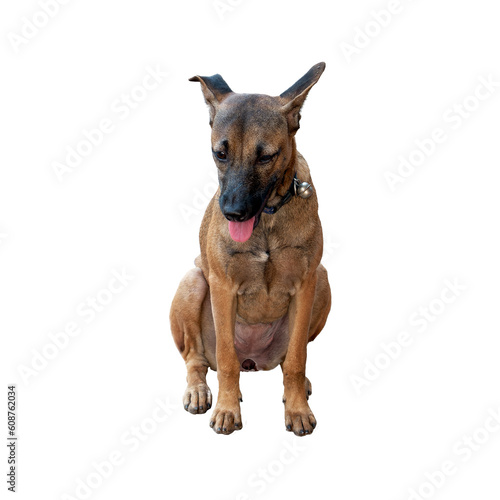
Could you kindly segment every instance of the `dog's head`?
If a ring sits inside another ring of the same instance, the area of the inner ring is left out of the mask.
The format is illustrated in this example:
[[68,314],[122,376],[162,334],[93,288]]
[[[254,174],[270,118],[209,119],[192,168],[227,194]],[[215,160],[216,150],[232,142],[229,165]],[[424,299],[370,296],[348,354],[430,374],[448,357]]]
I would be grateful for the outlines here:
[[232,238],[237,241],[246,241],[259,221],[262,212],[270,198],[285,194],[293,180],[294,173],[295,149],[294,137],[299,127],[301,108],[310,90],[319,79],[325,68],[325,63],[318,63],[293,85],[279,96],[273,97],[267,95],[234,93],[219,74],[209,77],[195,76],[189,80],[200,82],[205,100],[209,107],[210,123],[212,130],[212,152],[218,171],[220,187],[219,205],[224,216],[230,221],[229,228]]

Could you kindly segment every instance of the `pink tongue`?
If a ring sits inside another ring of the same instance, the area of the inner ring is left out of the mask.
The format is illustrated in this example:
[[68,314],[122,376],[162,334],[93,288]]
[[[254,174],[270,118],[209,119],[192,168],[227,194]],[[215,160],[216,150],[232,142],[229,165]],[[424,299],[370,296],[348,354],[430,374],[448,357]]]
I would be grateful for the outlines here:
[[231,236],[234,241],[239,242],[245,242],[251,237],[253,230],[254,225],[255,217],[253,217],[247,221],[243,222],[239,222],[229,221],[229,231]]

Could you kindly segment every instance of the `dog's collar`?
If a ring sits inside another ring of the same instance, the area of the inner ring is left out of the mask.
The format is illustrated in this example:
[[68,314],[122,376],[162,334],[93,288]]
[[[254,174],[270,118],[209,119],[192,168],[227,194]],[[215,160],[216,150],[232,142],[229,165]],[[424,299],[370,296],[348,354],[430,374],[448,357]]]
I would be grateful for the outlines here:
[[267,214],[274,214],[284,205],[290,201],[292,197],[296,194],[296,184],[297,180],[296,173],[294,173],[294,176],[288,190],[278,203],[278,204],[272,207],[265,207],[263,212]]
[[290,201],[293,196],[299,196],[302,198],[309,198],[313,193],[313,188],[310,184],[306,182],[302,182],[298,179],[295,172],[291,183],[289,188],[285,194],[278,203],[278,204],[272,207],[265,207],[263,212],[267,214],[274,214],[283,206]]

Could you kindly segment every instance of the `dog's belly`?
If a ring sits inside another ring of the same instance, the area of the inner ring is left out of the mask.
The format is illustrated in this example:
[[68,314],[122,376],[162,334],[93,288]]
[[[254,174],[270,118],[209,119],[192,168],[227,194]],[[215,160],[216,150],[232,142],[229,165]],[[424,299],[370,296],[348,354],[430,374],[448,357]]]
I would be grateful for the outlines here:
[[285,316],[288,312],[291,296],[285,289],[267,291],[262,288],[257,291],[246,290],[245,292],[240,292],[237,298],[237,315],[243,322],[252,324],[261,323],[271,323]]
[[235,325],[235,339],[234,343],[236,352],[240,363],[241,370],[246,371],[269,370],[277,366],[284,359],[289,341],[288,324],[288,316],[286,315],[281,318],[270,323],[266,323],[248,324],[237,321]]

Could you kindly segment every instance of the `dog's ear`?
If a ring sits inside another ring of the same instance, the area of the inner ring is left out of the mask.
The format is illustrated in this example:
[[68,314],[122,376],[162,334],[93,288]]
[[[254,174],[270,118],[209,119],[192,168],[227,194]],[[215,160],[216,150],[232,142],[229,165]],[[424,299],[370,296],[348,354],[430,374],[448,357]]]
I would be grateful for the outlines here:
[[279,96],[284,103],[282,110],[287,119],[290,133],[293,134],[299,129],[300,115],[300,110],[311,88],[316,84],[323,72],[326,66],[325,62],[322,62],[315,65],[301,78],[293,85]]
[[188,80],[201,83],[203,95],[204,95],[205,101],[209,107],[210,117],[210,126],[212,126],[215,115],[219,105],[227,96],[233,92],[223,78],[218,74],[209,77],[195,76]]

